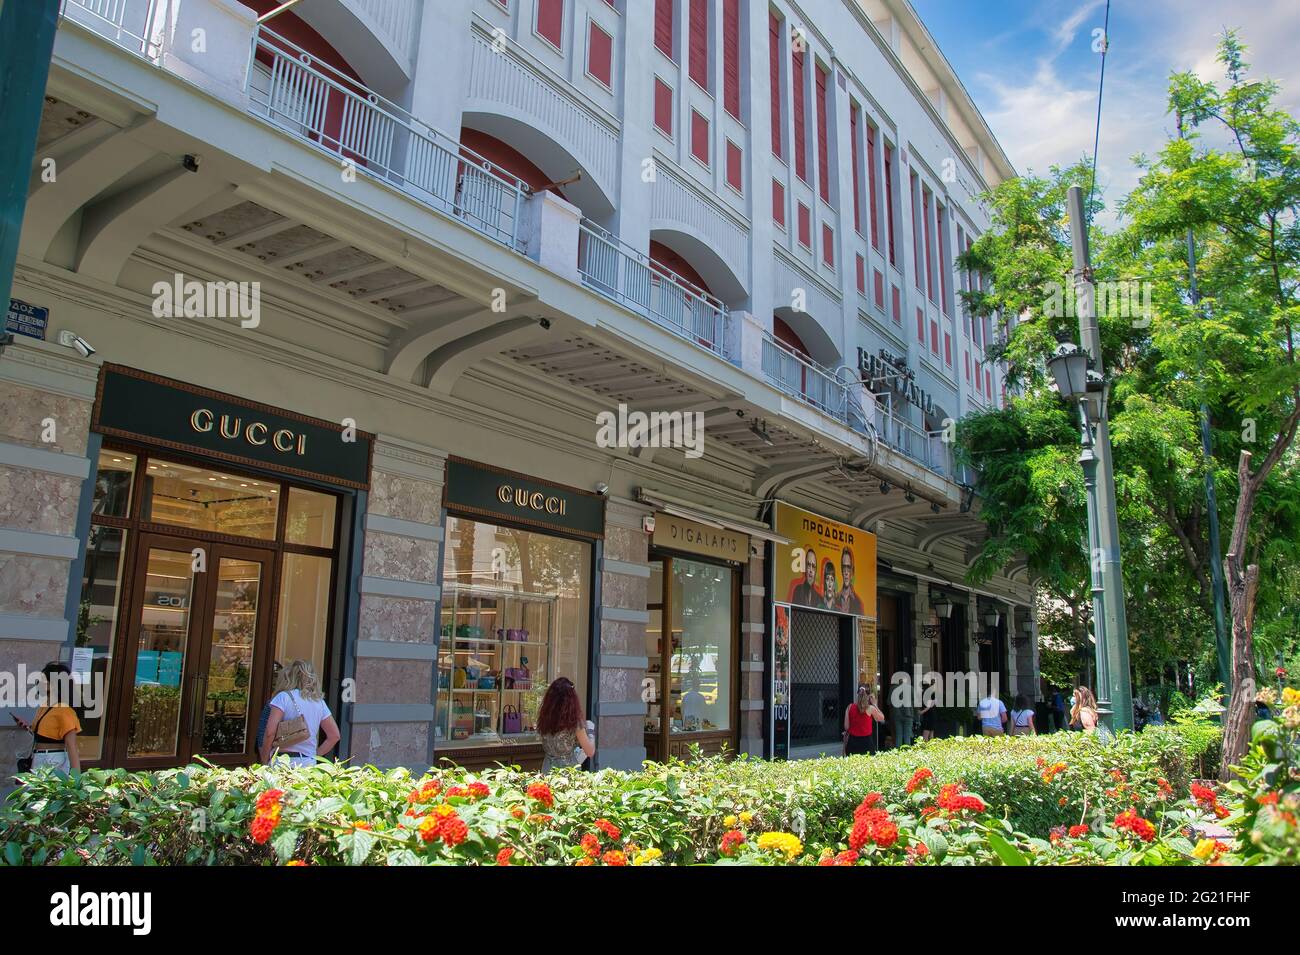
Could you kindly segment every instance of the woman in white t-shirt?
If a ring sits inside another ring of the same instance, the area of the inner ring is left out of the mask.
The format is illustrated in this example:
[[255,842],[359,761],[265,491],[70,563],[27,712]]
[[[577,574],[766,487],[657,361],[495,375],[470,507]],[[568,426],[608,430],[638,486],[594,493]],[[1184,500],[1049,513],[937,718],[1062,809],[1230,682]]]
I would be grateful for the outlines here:
[[1019,694],[1016,698],[1010,716],[1010,729],[1011,735],[1036,735],[1036,728],[1034,720],[1035,714],[1025,694]]
[[259,755],[263,763],[269,763],[274,752],[279,752],[274,743],[281,722],[303,717],[306,723],[307,737],[300,742],[285,746],[282,751],[294,766],[313,766],[316,756],[324,756],[331,752],[340,740],[340,731],[324,700],[318,679],[310,663],[303,660],[294,660],[280,674],[282,690],[270,700],[270,711]]

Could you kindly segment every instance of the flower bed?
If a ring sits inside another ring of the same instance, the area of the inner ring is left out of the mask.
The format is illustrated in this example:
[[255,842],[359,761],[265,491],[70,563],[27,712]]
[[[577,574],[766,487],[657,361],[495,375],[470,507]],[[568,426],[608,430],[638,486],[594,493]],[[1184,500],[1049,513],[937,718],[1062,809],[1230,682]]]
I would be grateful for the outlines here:
[[869,757],[774,763],[744,759],[649,765],[640,773],[566,771],[546,778],[503,768],[475,774],[452,769],[416,779],[407,771],[323,764],[311,769],[220,769],[202,766],[148,773],[90,770],[75,780],[45,773],[29,777],[0,812],[0,859],[10,864],[494,864],[659,865],[667,863],[813,863],[825,859],[872,863],[1130,861],[1101,843],[1102,838],[1164,853],[1158,861],[1199,861],[1184,829],[1206,812],[1191,795],[1192,779],[1213,774],[1218,731],[1204,727],[1169,727],[1121,737],[1109,747],[1081,734],[944,740]]

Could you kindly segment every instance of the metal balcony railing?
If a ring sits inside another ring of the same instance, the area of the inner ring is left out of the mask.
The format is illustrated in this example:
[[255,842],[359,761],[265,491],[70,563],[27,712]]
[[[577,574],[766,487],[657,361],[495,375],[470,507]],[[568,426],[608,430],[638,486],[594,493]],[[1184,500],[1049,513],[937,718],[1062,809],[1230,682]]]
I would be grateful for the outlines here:
[[954,473],[952,450],[943,439],[943,431],[928,431],[906,421],[894,414],[886,406],[881,406],[877,412],[876,427],[879,438],[885,444],[937,473],[951,477]]
[[855,380],[845,381],[835,372],[800,354],[765,330],[762,345],[762,370],[765,378],[784,393],[818,410],[859,433],[867,434],[867,422],[863,412],[861,384]]
[[152,38],[158,0],[63,0],[61,16],[70,18],[103,36],[151,61],[156,62],[161,53],[160,45]]
[[663,326],[696,345],[726,359],[729,312],[724,304],[592,223],[584,222],[579,226],[578,269],[586,286]]
[[393,185],[414,198],[458,218],[480,232],[518,250],[523,250],[522,207],[529,188],[525,183],[352,79],[271,31],[261,28],[255,33],[245,84],[254,114],[328,152],[354,163],[356,168]]

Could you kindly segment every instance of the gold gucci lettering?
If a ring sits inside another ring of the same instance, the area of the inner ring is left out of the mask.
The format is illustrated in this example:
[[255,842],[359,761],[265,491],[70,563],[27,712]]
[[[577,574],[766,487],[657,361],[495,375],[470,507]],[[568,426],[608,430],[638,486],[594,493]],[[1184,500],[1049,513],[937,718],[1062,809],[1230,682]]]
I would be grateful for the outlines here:
[[531,491],[502,484],[498,487],[497,496],[501,503],[524,509],[543,512],[563,517],[567,510],[565,498],[553,495],[548,495],[539,491]]
[[191,429],[197,433],[212,433],[215,429],[220,436],[228,440],[241,440],[252,446],[264,446],[269,442],[277,451],[302,456],[306,455],[306,434],[296,434],[291,430],[282,428],[271,433],[269,425],[259,421],[252,421],[245,426],[241,418],[227,414],[218,415],[210,409],[200,408],[191,413],[190,420]]

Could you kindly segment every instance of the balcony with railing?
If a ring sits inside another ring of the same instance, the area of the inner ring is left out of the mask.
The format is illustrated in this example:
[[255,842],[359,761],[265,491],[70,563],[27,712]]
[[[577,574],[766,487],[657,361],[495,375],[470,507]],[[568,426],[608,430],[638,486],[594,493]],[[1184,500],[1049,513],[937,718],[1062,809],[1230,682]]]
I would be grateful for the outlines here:
[[726,305],[594,224],[584,221],[579,227],[578,270],[586,286],[666,328],[695,345],[726,359],[729,314]]
[[516,249],[522,249],[525,239],[521,226],[523,203],[530,190],[521,180],[465,147],[277,34],[260,27],[255,34],[245,85],[252,111],[278,127],[342,159],[424,203],[460,219],[478,231]]
[[866,433],[866,417],[863,410],[862,386],[856,381],[845,381],[835,372],[799,353],[764,329],[762,341],[762,372],[765,379],[783,393],[808,405],[859,433]]

